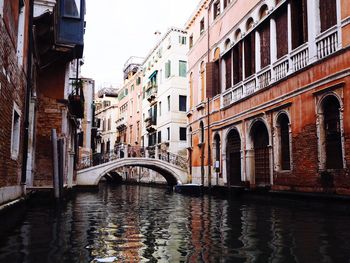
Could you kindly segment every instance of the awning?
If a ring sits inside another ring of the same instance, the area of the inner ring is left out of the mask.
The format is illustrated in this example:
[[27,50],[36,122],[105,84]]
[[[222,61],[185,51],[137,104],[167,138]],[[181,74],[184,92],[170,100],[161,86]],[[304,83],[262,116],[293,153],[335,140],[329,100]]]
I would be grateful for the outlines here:
[[149,77],[149,79],[151,79],[157,75],[158,71],[159,70],[155,70]]

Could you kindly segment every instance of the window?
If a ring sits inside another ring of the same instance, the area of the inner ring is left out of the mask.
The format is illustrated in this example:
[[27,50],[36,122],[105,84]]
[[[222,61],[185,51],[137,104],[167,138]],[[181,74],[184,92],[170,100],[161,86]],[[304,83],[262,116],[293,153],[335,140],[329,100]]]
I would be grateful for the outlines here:
[[182,77],[186,77],[187,69],[187,62],[185,61],[179,61],[179,76]]
[[108,121],[107,125],[108,127],[108,131],[112,130],[111,129],[111,118],[109,118]]
[[79,147],[83,147],[84,145],[84,132],[79,132],[77,135],[78,139],[77,137],[78,145]]
[[291,169],[290,162],[290,147],[289,126],[289,119],[287,115],[285,114],[281,114],[278,118],[277,122],[278,126],[279,140],[279,159],[280,169],[283,170],[289,170]]
[[159,83],[162,84],[163,78],[162,80],[163,76],[163,72],[162,69],[160,69],[159,74]]
[[187,139],[186,133],[187,129],[183,127],[180,127],[179,129],[179,133],[180,141],[186,141]]
[[[294,49],[306,42],[308,41],[307,10],[307,0],[294,0],[290,2],[291,4],[291,9],[292,31],[292,48]],[[320,0],[323,1],[325,0]]]
[[204,24],[204,18],[202,18],[202,20],[200,22],[200,34],[201,36],[204,32],[204,27],[205,29]]
[[260,41],[260,46],[261,64],[261,68],[264,68],[270,64],[270,21],[268,21],[264,23],[263,24],[259,29]]
[[192,34],[189,38],[189,48],[191,49],[193,46],[193,36]]
[[275,16],[276,25],[277,47],[277,57],[278,59],[287,54],[288,52],[288,22],[287,5],[283,5],[277,12]]
[[66,0],[62,3],[64,3],[64,13],[63,15],[67,17],[80,18],[81,0]]
[[157,135],[155,131],[154,133],[153,133],[148,136],[149,138],[148,144],[150,144],[147,146],[154,146],[156,143],[156,137]]
[[213,9],[214,15],[213,13],[214,17],[214,21],[220,14],[220,1],[216,1],[213,5]]
[[330,97],[326,98],[323,104],[324,123],[323,127],[325,135],[325,142],[326,164],[326,169],[339,169],[343,167],[342,146],[341,139],[340,116],[340,105],[338,99],[333,96],[328,96]]
[[170,127],[167,127],[167,140],[170,141]]
[[169,59],[165,64],[165,77],[168,78],[171,76],[171,62]]
[[186,41],[187,43],[186,39],[187,40],[185,36],[179,36],[179,41],[180,45],[186,45]]
[[229,2],[229,0],[224,0],[223,5],[224,9],[228,6]]
[[158,144],[160,144],[162,142],[161,131],[158,131]]
[[255,32],[251,32],[253,33],[248,34],[244,40],[244,51],[245,69],[245,77],[247,78],[253,74],[255,73]]
[[131,88],[131,92],[135,91],[134,90],[134,85],[132,85]]
[[186,109],[187,97],[182,95],[179,95],[179,111],[187,112],[186,111]]
[[232,85],[232,53],[230,50],[223,58],[224,67],[221,69],[224,70],[224,81],[225,79],[224,85],[225,83],[225,89],[229,89]]
[[322,32],[323,32],[335,25],[337,24],[337,13],[336,0],[319,0],[320,18],[321,33]]
[[[19,3],[19,10],[18,25],[17,44],[17,57],[18,63],[19,65],[23,65],[23,60],[24,46],[24,42],[25,18],[25,8],[23,0],[20,0]],[[0,9],[2,5],[3,4],[0,4]],[[1,10],[0,12],[1,14]]]
[[200,143],[204,143],[204,124],[201,120],[200,125]]
[[242,81],[242,41],[241,41],[236,45],[234,46],[233,51],[233,83],[234,85]]
[[145,95],[146,91],[145,93],[145,87],[143,87],[143,99],[145,99]]
[[133,127],[134,126],[130,125],[129,130],[129,144],[132,144],[133,128]]
[[168,110],[169,112],[171,108],[171,106],[170,102],[171,104],[170,98],[170,94],[167,98]]
[[141,78],[139,77],[137,77],[136,81],[136,85],[140,85],[141,83]]
[[12,125],[11,144],[11,158],[15,160],[17,160],[19,154],[20,136],[20,112],[18,107],[15,103],[14,106],[12,120]]

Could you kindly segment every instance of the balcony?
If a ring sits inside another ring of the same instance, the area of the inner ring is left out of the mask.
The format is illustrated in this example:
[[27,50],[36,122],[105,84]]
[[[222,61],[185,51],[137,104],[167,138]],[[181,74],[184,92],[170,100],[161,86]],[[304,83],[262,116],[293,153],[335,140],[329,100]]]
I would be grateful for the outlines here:
[[[33,18],[35,38],[35,44],[39,52],[36,54],[38,59],[39,65],[43,67],[50,65],[58,61],[67,62],[77,58],[82,58],[83,53],[85,21],[84,22],[85,9],[85,0],[81,0],[81,5],[76,7],[75,9],[69,9],[65,8],[66,1],[56,1],[56,7],[54,1],[39,1],[35,3],[39,15]],[[50,9],[54,9],[53,13]]]
[[221,95],[221,108],[224,108],[244,98],[252,95],[256,92],[269,86],[303,69],[309,65],[330,55],[338,51],[341,47],[339,39],[339,27],[335,26],[317,36],[313,42],[308,42],[301,45],[276,61],[252,75],[225,91]]
[[155,102],[156,104],[156,100],[158,88],[157,85],[153,84],[151,88],[147,90],[147,99],[152,106]]
[[122,131],[122,130],[126,129],[127,126],[127,122],[125,118],[123,117],[119,118],[116,122],[116,127],[118,131]]
[[156,129],[156,121],[152,120],[152,118],[149,118],[145,120],[146,124],[146,128],[147,132],[149,132],[150,133],[155,131]]
[[72,80],[71,79],[72,92],[68,97],[68,106],[70,114],[76,117],[77,118],[83,118],[84,116],[84,103],[83,84],[81,80],[81,79],[76,80],[76,79]]

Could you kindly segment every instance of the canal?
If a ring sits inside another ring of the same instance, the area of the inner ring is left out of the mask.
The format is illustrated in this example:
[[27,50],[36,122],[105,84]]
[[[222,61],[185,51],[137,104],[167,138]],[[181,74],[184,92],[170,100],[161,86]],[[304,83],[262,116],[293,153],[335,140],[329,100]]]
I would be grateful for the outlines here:
[[350,217],[346,209],[340,210],[314,205],[307,202],[285,200],[274,202],[268,199],[236,198],[227,199],[210,196],[192,197],[169,192],[165,189],[136,186],[111,186],[102,183],[98,192],[79,192],[69,201],[62,206],[44,205],[28,205],[23,213],[9,214],[1,217],[0,238],[0,262],[309,262],[350,262]]

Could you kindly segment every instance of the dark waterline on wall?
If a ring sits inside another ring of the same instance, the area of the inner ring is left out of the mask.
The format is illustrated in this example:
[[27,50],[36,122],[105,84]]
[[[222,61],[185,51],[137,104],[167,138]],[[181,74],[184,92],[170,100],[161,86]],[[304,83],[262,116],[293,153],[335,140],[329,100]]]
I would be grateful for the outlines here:
[[101,262],[107,259],[116,262],[350,262],[350,214],[343,211],[328,211],[327,207],[315,208],[306,202],[283,201],[273,204],[267,200],[229,199],[222,199],[210,196],[193,197],[185,196],[170,192],[165,189],[126,185],[112,186],[101,184],[98,192],[79,193],[67,203],[61,206],[45,205],[27,207],[26,212],[22,209],[15,214],[1,215],[0,262]]

